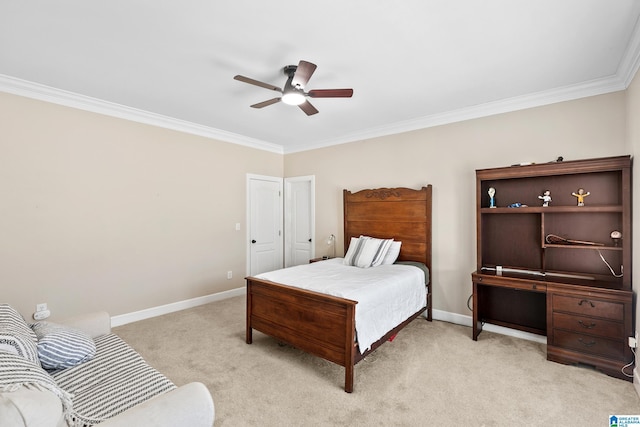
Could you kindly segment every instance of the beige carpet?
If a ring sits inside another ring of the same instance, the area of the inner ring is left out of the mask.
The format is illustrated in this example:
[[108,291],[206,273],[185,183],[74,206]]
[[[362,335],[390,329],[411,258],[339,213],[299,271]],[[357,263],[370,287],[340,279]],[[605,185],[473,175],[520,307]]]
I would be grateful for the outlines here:
[[245,344],[245,317],[244,296],[230,299],[118,327],[113,330],[141,353],[145,359],[179,385],[194,381],[204,382],[212,393],[216,407],[216,426],[445,426],[608,426],[609,414],[640,415],[640,401],[631,382],[615,379],[587,368],[568,366],[546,361],[544,345],[483,331],[477,343],[472,340],[470,328],[438,321],[428,322],[422,318],[415,320],[392,341],[387,343],[356,366],[354,393],[343,392],[344,368],[282,345],[255,331],[253,345]]

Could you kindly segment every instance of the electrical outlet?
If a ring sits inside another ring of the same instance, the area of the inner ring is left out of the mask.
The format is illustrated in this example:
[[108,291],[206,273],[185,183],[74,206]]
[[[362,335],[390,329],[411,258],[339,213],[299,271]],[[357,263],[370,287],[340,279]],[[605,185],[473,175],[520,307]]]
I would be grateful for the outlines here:
[[47,303],[40,303],[36,305],[36,312],[37,312],[47,311]]
[[637,342],[636,338],[632,337],[628,337],[628,343],[629,347],[635,349],[637,346]]
[[227,274],[227,279],[232,279],[232,271],[228,271]]

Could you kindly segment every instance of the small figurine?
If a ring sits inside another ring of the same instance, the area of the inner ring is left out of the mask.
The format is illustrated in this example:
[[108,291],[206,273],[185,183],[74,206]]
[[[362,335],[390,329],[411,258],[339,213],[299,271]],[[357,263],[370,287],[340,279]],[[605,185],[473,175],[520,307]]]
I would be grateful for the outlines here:
[[584,197],[589,196],[590,194],[590,192],[585,192],[583,188],[579,188],[577,193],[573,193],[571,194],[577,198],[577,206],[584,206]]
[[619,246],[622,238],[622,233],[616,230],[615,230],[610,233],[610,236],[613,242],[614,246]]
[[550,191],[549,190],[545,190],[547,191],[544,191],[543,195],[537,197],[542,200],[543,200],[543,202],[542,206],[544,207],[548,207],[550,202],[552,201],[552,199],[550,195]]
[[494,199],[495,193],[495,188],[491,187],[488,190],[488,194],[490,198],[490,208],[496,208],[495,201],[495,197]]

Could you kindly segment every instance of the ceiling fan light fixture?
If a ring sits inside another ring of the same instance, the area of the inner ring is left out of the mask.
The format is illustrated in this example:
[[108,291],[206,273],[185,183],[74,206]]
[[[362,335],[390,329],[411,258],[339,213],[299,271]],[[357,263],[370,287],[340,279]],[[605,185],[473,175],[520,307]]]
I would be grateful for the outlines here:
[[305,102],[306,98],[305,97],[302,93],[295,91],[288,91],[290,92],[285,92],[281,98],[281,101],[289,105],[300,105]]

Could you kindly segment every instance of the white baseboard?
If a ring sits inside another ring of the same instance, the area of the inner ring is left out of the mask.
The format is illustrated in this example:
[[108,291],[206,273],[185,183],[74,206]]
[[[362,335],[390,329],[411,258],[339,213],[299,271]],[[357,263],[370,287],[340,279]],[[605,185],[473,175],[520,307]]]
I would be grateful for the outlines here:
[[[246,287],[241,287],[236,289],[164,305],[121,315],[111,317],[111,326],[115,327],[134,322],[186,309],[237,296],[246,294]],[[499,326],[488,324],[484,324],[483,330],[496,333],[546,344],[546,337]],[[472,326],[472,316],[464,315],[434,309],[432,312],[433,319],[470,327]],[[640,383],[636,386],[640,391]],[[634,378],[637,372],[634,369]]]
[[[539,335],[522,331],[490,324],[483,324],[483,331],[486,331],[514,337],[528,340],[544,344],[546,345],[547,341],[546,337]],[[473,327],[473,320],[471,316],[458,314],[434,309],[432,314],[434,319],[470,327]]]
[[115,327],[134,322],[186,309],[229,298],[246,294],[246,287],[243,287],[191,299],[168,304],[121,315],[111,316],[111,326]]

